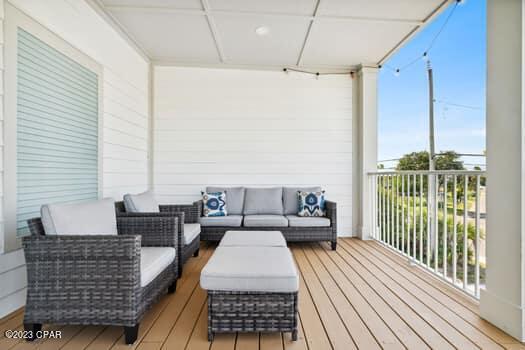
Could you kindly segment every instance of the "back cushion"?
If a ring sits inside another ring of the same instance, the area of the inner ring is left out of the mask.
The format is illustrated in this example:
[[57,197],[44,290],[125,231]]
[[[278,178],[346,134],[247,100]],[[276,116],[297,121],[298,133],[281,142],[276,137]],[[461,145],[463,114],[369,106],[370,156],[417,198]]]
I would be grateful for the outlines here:
[[244,215],[283,215],[282,188],[278,187],[276,188],[246,188],[245,197],[244,212],[243,210]]
[[318,186],[317,187],[313,186],[314,187],[283,187],[283,195],[284,215],[297,215],[299,206],[298,197],[298,191],[309,192],[320,192],[322,187]]
[[134,213],[144,213],[159,212],[159,206],[152,192],[151,191],[147,191],[142,193],[134,195],[131,194],[127,194],[123,196],[126,212]]
[[206,188],[206,192],[209,193],[222,192],[226,192],[226,205],[228,209],[228,215],[242,215],[243,211],[245,195],[245,187],[218,187],[210,186]]
[[100,200],[70,204],[51,204],[42,206],[41,211],[41,216],[42,222],[46,235],[94,235],[98,234],[117,235],[117,227],[114,200],[110,198]]

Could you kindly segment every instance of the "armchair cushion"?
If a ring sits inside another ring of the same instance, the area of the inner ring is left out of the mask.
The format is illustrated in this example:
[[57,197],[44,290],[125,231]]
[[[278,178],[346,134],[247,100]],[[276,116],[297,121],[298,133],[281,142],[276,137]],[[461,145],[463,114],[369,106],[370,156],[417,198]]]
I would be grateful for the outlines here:
[[257,215],[261,214],[266,215],[283,215],[282,187],[275,187],[273,188],[246,188],[244,211],[244,215]]
[[41,211],[42,222],[46,235],[117,235],[117,226],[114,202],[112,198],[106,198],[101,200],[68,204],[50,204],[42,206]]
[[152,192],[151,191],[147,191],[142,193],[134,195],[130,194],[126,194],[123,198],[126,211],[129,212],[159,212],[159,206]]
[[190,244],[201,232],[201,228],[200,224],[196,223],[187,223],[189,224],[184,224],[183,244],[186,245]]
[[140,283],[141,287],[145,287],[151,282],[174,261],[176,254],[175,248],[169,247],[141,247],[140,272]]

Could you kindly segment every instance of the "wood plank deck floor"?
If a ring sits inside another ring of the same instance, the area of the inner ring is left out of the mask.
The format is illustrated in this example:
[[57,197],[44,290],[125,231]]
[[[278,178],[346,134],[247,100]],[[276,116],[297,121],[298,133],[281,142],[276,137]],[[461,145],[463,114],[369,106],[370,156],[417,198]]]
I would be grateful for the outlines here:
[[477,303],[417,267],[410,267],[404,258],[374,242],[366,242],[355,239],[340,239],[337,251],[331,251],[327,244],[292,244],[291,248],[300,271],[301,285],[299,301],[299,340],[293,343],[289,334],[218,334],[211,345],[207,340],[207,319],[206,294],[199,286],[199,273],[213,251],[214,246],[203,244],[199,258],[189,259],[175,294],[166,296],[149,311],[140,325],[139,338],[134,346],[124,345],[122,329],[118,327],[88,326],[46,326],[50,330],[61,330],[64,336],[59,340],[42,340],[30,343],[4,337],[5,329],[22,329],[23,309],[0,320],[0,349],[89,349],[93,350],[114,349],[215,349],[295,349],[430,349],[525,349],[524,345],[479,317]]

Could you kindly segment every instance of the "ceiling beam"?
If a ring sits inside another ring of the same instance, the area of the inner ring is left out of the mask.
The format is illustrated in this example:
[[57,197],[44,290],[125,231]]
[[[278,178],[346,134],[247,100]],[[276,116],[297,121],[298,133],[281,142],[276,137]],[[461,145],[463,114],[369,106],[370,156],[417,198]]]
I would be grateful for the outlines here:
[[86,0],[86,3],[108,24],[140,55],[147,63],[151,63],[151,57],[147,52],[129,32],[119,22],[107,9],[104,5],[101,0]]
[[[158,12],[201,16],[210,15],[246,16],[262,16],[273,17],[292,18],[308,20],[313,20],[314,16],[298,14],[274,12],[240,11],[230,10],[215,10],[206,5],[207,9],[181,9],[173,7],[138,6],[106,6],[105,8],[110,11],[123,12],[160,13]],[[351,21],[390,23],[396,23],[412,25],[420,25],[424,23],[424,21],[413,19],[393,18],[373,17],[351,16],[340,16],[316,14],[315,18],[319,18],[332,20]],[[316,7],[316,13],[318,7]]]
[[[280,64],[242,64],[226,62],[222,63],[183,61],[171,58],[172,57],[155,57],[151,59],[154,66],[167,66],[190,67],[223,68],[240,69],[282,71],[284,65]],[[359,66],[349,65],[312,65],[310,66],[302,66],[297,68],[314,71],[320,71],[330,73],[347,73],[351,70],[356,70]]]
[[321,0],[317,0],[315,8],[306,33],[296,64],[298,66],[300,66],[302,61],[304,52],[313,26],[314,26],[315,21],[320,4]]
[[393,47],[387,54],[383,56],[377,64],[377,66],[381,66],[405,44],[409,40],[417,33],[421,31],[424,27],[445,10],[449,4],[455,2],[455,0],[445,0],[435,9],[419,24],[414,28]]
[[211,13],[210,12],[210,7],[208,1],[209,0],[201,0],[205,15],[207,19],[210,30],[221,62],[225,62],[226,59],[223,48],[215,22],[213,17]]

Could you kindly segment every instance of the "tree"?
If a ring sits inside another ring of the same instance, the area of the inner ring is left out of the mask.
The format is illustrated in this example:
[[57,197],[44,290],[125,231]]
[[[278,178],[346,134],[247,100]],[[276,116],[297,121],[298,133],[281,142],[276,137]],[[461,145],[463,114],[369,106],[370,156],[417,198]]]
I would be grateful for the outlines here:
[[[426,151],[421,151],[419,152],[413,152],[405,155],[399,160],[396,170],[429,170],[429,153]],[[459,155],[454,151],[445,151],[435,156],[435,162],[436,170],[465,170],[463,163],[459,158]]]
[[[419,170],[425,171],[429,171],[429,152],[425,151],[418,152],[412,152],[401,157],[396,168],[397,170],[404,171],[415,171]],[[461,157],[454,151],[446,151],[440,153],[435,156],[435,164],[436,170],[465,170],[463,162],[459,158]],[[456,192],[458,201],[462,201],[463,191],[463,177],[461,176],[457,178],[458,183],[457,192]],[[442,189],[444,185],[444,176],[438,176],[438,189]],[[447,191],[449,194],[452,190],[453,183],[449,180],[447,187]],[[423,188],[428,190],[427,183],[427,177],[423,177]],[[419,178],[416,178],[415,188],[420,189]],[[474,189],[475,185],[473,181],[469,181],[469,189]],[[405,184],[405,186],[408,182],[408,179]]]

